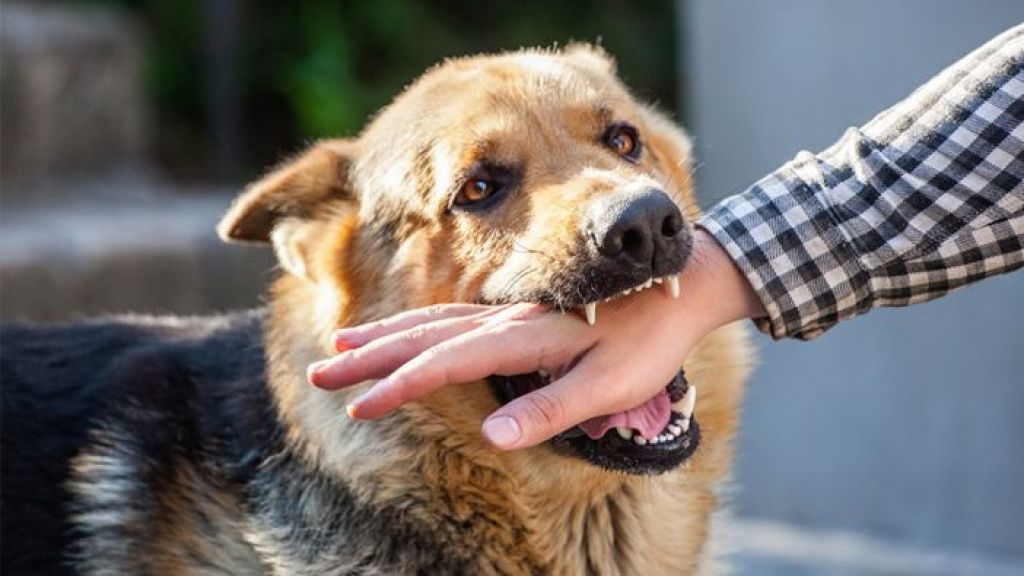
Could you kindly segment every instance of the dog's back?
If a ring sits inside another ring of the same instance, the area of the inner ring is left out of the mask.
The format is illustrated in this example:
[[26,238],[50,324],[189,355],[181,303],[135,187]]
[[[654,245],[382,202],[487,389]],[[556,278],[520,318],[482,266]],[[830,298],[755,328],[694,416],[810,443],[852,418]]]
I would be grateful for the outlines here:
[[[243,435],[232,434],[240,423],[218,422],[219,414],[252,415],[254,422],[261,420],[256,413],[270,408],[265,392],[260,314],[250,314],[212,319],[158,320],[140,318],[51,327],[7,326],[0,331],[3,351],[0,361],[2,386],[2,573],[47,574],[70,572],[67,556],[81,536],[98,537],[90,528],[72,525],[76,505],[72,498],[75,476],[94,474],[96,451],[110,448],[123,455],[131,455],[131,465],[142,468],[119,480],[109,469],[102,473],[108,481],[92,486],[106,498],[123,500],[116,510],[92,510],[87,513],[115,515],[107,527],[120,526],[127,537],[132,530],[151,528],[137,524],[148,517],[155,525],[162,511],[153,509],[152,500],[131,492],[153,488],[129,485],[141,478],[170,481],[170,468],[176,460],[204,461],[203,453],[212,449],[232,451],[231,461],[244,460],[245,446],[239,446],[240,438],[250,438],[275,419],[267,418]],[[207,438],[225,436],[226,446],[213,446]],[[242,409],[225,410],[222,403],[246,404]],[[101,537],[115,539],[122,535],[110,533]],[[208,437],[203,429],[220,431]]]

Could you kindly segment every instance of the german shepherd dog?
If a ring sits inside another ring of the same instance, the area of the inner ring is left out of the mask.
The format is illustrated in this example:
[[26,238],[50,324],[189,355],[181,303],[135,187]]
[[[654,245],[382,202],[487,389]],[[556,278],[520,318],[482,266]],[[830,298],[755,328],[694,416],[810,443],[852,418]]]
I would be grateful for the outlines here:
[[730,325],[706,337],[687,359],[686,372],[660,392],[675,402],[659,436],[649,441],[626,427],[594,439],[576,429],[534,448],[505,453],[492,450],[479,433],[482,419],[501,403],[549,382],[543,373],[499,377],[446,388],[374,422],[348,419],[345,404],[366,385],[330,394],[305,382],[306,365],[330,355],[332,330],[443,302],[543,303],[556,310],[594,313],[604,300],[659,282],[668,291],[687,260],[696,205],[692,194],[689,139],[664,116],[635,100],[616,77],[612,60],[597,47],[573,45],[451,60],[431,69],[379,114],[357,138],[321,141],[251,185],[224,216],[218,231],[227,240],[273,245],[282,268],[265,310],[212,318],[120,318],[56,327],[10,326],[2,333],[2,545],[4,574],[687,574],[711,570],[710,532],[730,465],[748,354],[743,327]]

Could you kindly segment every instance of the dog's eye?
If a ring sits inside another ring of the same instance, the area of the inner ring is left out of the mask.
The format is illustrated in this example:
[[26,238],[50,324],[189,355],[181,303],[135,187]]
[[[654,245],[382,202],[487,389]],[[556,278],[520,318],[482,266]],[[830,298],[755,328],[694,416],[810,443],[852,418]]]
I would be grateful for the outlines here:
[[604,139],[605,144],[612,150],[620,156],[631,161],[635,161],[639,158],[641,151],[641,146],[638,134],[635,128],[627,124],[616,124],[607,129]]
[[499,204],[518,183],[521,172],[514,166],[509,166],[487,161],[480,161],[467,170],[463,178],[461,188],[449,199],[449,209],[458,208],[467,211],[480,211],[489,209]]
[[466,206],[478,203],[488,199],[498,192],[500,187],[496,182],[480,178],[475,178],[467,181],[453,201],[456,206]]

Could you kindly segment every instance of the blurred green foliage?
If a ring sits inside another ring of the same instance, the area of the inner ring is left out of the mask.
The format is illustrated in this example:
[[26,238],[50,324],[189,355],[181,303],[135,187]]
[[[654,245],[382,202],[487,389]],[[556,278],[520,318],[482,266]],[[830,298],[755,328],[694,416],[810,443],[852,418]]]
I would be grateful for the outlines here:
[[[621,75],[645,99],[657,101],[671,111],[677,104],[673,1],[626,2],[607,0],[532,0],[513,2],[458,0],[405,1],[401,0],[297,1],[237,0],[239,30],[237,62],[232,68],[239,87],[240,144],[247,174],[321,136],[355,134],[373,112],[385,104],[429,66],[446,57],[532,46],[549,46],[574,40],[600,43],[617,58]],[[130,7],[147,23],[149,42],[146,76],[157,114],[157,140],[163,162],[177,176],[194,177],[210,173],[211,134],[206,81],[207,7],[199,0],[93,0]]]

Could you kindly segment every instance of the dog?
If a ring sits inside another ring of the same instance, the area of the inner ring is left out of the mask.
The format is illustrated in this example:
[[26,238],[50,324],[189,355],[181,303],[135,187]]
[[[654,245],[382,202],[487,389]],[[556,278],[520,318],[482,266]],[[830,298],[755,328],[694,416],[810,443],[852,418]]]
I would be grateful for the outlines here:
[[637,101],[617,78],[613,60],[601,48],[578,45],[453,59],[430,69],[376,116],[357,138],[320,141],[249,186],[222,218],[218,232],[229,241],[272,245],[282,268],[265,309],[211,318],[117,318],[53,327],[7,326],[2,333],[3,425],[3,572],[7,574],[704,574],[715,567],[712,532],[730,468],[739,407],[750,358],[744,327],[729,325],[704,338],[665,393],[679,402],[660,439],[650,442],[627,427],[596,439],[573,429],[538,447],[505,453],[490,449],[479,433],[482,419],[502,403],[549,382],[543,373],[500,377],[443,389],[378,421],[354,421],[345,415],[346,402],[366,387],[331,393],[309,386],[305,366],[331,354],[332,330],[443,302],[536,302],[598,321],[603,301],[643,287],[671,289],[689,254],[692,223],[699,215],[692,189],[690,141],[666,116]]

